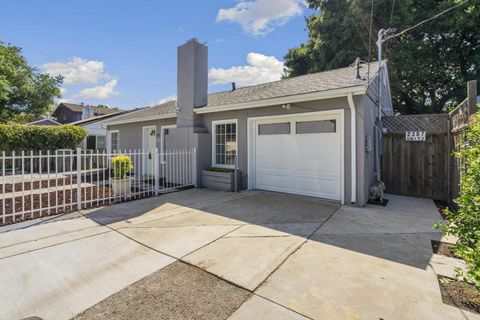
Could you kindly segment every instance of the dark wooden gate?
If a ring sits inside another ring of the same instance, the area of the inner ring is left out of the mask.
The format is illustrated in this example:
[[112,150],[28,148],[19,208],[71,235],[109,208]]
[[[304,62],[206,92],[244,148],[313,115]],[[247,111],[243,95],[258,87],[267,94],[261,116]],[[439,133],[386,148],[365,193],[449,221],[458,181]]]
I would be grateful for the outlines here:
[[[449,119],[447,114],[437,114],[433,115],[413,115],[384,117],[383,122],[388,131],[383,136],[382,179],[386,186],[387,193],[429,198],[449,201],[449,170],[450,166],[449,125]],[[405,131],[426,131],[426,141],[406,141]]]

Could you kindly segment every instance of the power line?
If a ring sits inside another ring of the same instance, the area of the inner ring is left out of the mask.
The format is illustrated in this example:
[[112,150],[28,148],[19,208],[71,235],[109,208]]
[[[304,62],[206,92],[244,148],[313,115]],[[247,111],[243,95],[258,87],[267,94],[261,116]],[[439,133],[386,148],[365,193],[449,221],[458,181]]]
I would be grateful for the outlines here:
[[392,5],[390,17],[389,23],[389,27],[390,29],[393,17],[395,5],[395,2],[397,1],[393,0]]
[[453,10],[466,3],[470,1],[471,0],[466,0],[462,2],[443,11],[431,17],[420,22],[415,25],[404,30],[394,35],[385,38],[383,41],[384,42],[397,37],[418,27],[424,24],[425,23],[437,18],[446,13]]
[[[394,13],[395,5],[396,1],[394,0],[393,0],[392,5],[390,16],[388,29],[389,27],[390,29],[392,22]],[[388,42],[385,46],[385,52],[389,51],[388,50]]]

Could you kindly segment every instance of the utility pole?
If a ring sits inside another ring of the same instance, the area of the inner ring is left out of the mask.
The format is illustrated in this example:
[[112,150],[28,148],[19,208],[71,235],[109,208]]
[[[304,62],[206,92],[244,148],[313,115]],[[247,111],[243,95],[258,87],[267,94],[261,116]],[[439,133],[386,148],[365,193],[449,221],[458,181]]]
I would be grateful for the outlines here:
[[375,144],[375,158],[376,182],[379,183],[381,182],[381,170],[380,157],[379,153],[381,137],[383,133],[382,127],[382,115],[383,111],[381,105],[382,74],[382,46],[384,42],[388,40],[388,36],[394,34],[397,30],[393,28],[389,28],[387,29],[380,29],[378,33],[377,47],[378,55],[378,96],[378,117],[377,119],[375,137],[376,135]]

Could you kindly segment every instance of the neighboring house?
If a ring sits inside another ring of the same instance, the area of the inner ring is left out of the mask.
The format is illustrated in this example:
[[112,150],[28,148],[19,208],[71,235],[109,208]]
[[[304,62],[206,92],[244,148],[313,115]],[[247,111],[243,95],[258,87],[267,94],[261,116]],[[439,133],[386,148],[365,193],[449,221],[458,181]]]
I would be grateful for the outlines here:
[[58,122],[62,124],[66,124],[97,116],[108,115],[108,114],[117,113],[121,111],[116,108],[112,108],[92,106],[82,104],[64,103],[60,103],[57,107],[52,114],[56,118]]
[[[375,133],[382,132],[375,125],[378,112],[378,96],[384,114],[392,115],[392,107],[387,67],[384,61],[379,73],[377,64],[357,64],[353,66],[257,85],[222,92],[207,94],[208,78],[207,47],[193,39],[178,48],[177,100],[116,117],[107,121],[109,149],[166,149],[197,148],[197,178],[200,182],[200,170],[210,167],[234,168],[238,155],[238,167],[241,172],[243,188],[259,189],[325,198],[345,203],[365,204],[368,199],[369,189],[375,180]],[[370,81],[366,81],[368,68]]]
[[47,119],[42,119],[28,123],[25,125],[32,126],[32,125],[39,126],[55,126],[60,125],[62,124],[52,119],[45,118]]
[[76,122],[70,123],[71,125],[80,126],[88,131],[88,136],[81,142],[80,147],[84,150],[107,150],[107,130],[105,126],[105,122],[114,118],[121,115],[136,111],[137,110],[133,110],[119,111],[117,109],[117,112],[108,114],[85,119]]

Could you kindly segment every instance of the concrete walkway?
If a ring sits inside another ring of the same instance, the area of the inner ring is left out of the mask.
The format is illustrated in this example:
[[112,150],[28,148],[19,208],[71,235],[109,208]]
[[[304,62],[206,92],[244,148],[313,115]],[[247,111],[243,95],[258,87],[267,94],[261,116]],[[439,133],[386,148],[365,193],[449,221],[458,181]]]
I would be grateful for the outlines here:
[[[441,220],[432,201],[391,195],[388,207],[368,206],[364,208],[346,207],[312,198],[257,191],[253,192],[229,193],[199,189],[193,189],[151,198],[64,216],[0,230],[0,283],[1,319],[18,319],[29,316],[38,316],[47,319],[67,319],[93,306],[82,315],[81,319],[93,319],[100,315],[110,318],[128,305],[128,317],[143,317],[135,311],[164,316],[170,308],[181,308],[171,296],[197,293],[214,280],[189,281],[187,285],[168,291],[164,288],[151,288],[148,281],[136,282],[149,275],[156,273],[151,279],[169,279],[173,269],[163,269],[177,260],[225,282],[221,289],[209,288],[208,294],[214,297],[222,296],[221,292],[235,292],[234,287],[250,293],[249,297],[240,307],[231,305],[226,307],[237,309],[229,318],[236,319],[480,319],[478,316],[443,304],[433,265],[443,263],[433,256],[430,241],[442,237],[431,225]],[[209,306],[195,306],[196,299],[183,299],[190,309],[174,313],[184,318],[208,319]],[[212,306],[212,318],[225,318]],[[156,299],[164,303],[138,305]],[[202,310],[192,315],[187,310]]]

